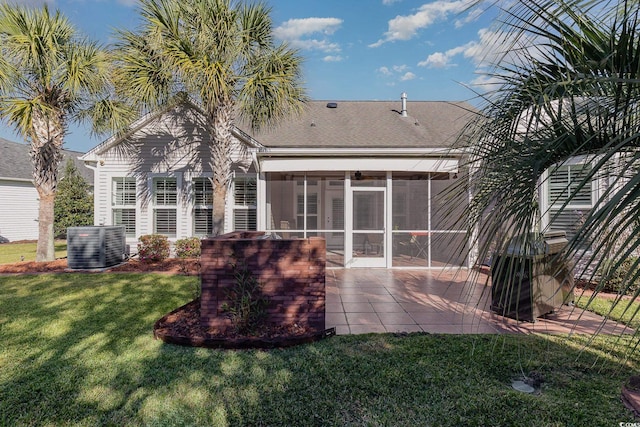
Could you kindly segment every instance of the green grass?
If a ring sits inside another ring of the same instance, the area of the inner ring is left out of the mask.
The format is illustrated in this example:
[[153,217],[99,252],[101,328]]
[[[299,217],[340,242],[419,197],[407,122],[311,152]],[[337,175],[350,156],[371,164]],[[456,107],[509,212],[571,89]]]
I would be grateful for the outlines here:
[[596,296],[589,303],[590,297],[582,295],[576,299],[576,306],[583,308],[598,314],[627,325],[634,329],[640,328],[640,303],[636,300],[621,300],[617,302],[613,299]]
[[[14,263],[22,261],[35,261],[36,255],[36,242],[26,242],[24,243],[6,243],[0,244],[0,264],[5,264]],[[65,257],[67,249],[66,240],[56,241],[54,244],[55,248],[55,254],[56,258]]]
[[[612,425],[635,421],[620,401],[620,386],[638,370],[640,356],[631,353],[624,363],[628,343],[605,337],[596,338],[589,349],[583,349],[586,337],[573,337],[508,335],[500,336],[407,335],[379,334],[334,337],[314,344],[274,351],[225,351],[167,345],[153,339],[152,328],[156,319],[191,299],[199,280],[193,277],[146,274],[49,274],[0,278],[0,425],[91,426],[99,425],[130,426],[208,425],[213,426],[365,425],[420,426],[544,426]],[[510,381],[535,373],[544,379],[539,393],[531,395],[512,390]]]

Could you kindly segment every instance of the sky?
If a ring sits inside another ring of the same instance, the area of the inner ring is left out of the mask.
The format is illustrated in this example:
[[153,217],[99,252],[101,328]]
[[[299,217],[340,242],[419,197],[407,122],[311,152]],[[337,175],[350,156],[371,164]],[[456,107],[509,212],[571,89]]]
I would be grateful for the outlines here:
[[[409,101],[469,101],[473,104],[476,99],[476,91],[482,91],[486,80],[482,73],[487,64],[486,60],[493,33],[491,27],[496,10],[482,11],[478,8],[468,9],[469,0],[265,0],[272,9],[275,37],[298,49],[304,60],[304,83],[310,97],[315,100],[339,101],[344,100],[400,100],[401,94],[406,93]],[[134,29],[138,23],[137,0],[50,0],[49,9],[58,9],[70,19],[81,33],[105,44],[112,43],[114,28]],[[86,129],[71,125],[65,143],[66,149],[84,152],[88,151],[108,136],[91,137]],[[1,122],[0,137],[21,143],[21,138]],[[18,0],[19,3],[36,7],[42,5],[42,0]]]

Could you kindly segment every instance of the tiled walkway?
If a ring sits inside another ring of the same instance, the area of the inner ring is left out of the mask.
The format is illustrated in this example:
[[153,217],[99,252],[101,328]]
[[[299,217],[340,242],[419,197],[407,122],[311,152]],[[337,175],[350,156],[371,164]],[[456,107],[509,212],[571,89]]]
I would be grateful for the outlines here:
[[600,329],[604,333],[621,333],[624,327],[594,314],[569,306],[564,306],[557,312],[533,322],[520,322],[497,315],[489,310],[490,288],[484,284],[486,276],[479,274],[477,284],[467,284],[465,271],[446,272],[442,271],[370,269],[328,269],[326,273],[327,294],[326,307],[326,328],[335,327],[337,334],[357,334],[373,332],[417,332],[421,331],[433,333],[528,333],[535,332],[558,333],[583,333],[590,334]]

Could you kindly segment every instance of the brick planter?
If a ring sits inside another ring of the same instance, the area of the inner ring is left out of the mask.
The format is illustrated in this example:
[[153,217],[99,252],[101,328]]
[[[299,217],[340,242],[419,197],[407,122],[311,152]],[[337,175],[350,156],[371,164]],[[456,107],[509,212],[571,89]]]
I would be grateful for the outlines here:
[[266,325],[277,326],[297,324],[312,331],[323,331],[325,327],[325,283],[326,243],[323,238],[312,237],[307,239],[284,239],[280,240],[260,239],[262,232],[235,232],[202,240],[201,269],[201,323],[203,327],[222,334],[228,333],[233,326],[221,308],[227,301],[227,291],[235,285],[233,262],[244,263],[262,286],[262,295],[268,299]]

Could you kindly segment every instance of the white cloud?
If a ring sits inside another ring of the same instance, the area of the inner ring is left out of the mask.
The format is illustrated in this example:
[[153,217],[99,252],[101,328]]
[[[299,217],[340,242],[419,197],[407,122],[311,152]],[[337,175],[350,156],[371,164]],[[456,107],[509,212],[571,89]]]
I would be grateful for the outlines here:
[[402,76],[400,78],[401,81],[407,81],[412,80],[416,78],[416,76],[415,74],[411,72],[407,72]]
[[[428,56],[425,60],[418,63],[418,66],[421,66],[429,68],[446,68],[457,65],[452,62],[453,58],[461,54],[467,58],[473,58],[480,53],[478,47],[480,43],[473,41],[464,45],[453,48],[444,52],[436,52]],[[480,61],[473,61],[477,63]]]
[[[325,37],[333,34],[339,29],[342,24],[343,20],[336,18],[327,18],[311,17],[300,19],[291,19],[274,29],[273,33],[276,38],[287,41],[293,47],[305,50],[319,50],[325,52],[337,52],[341,50],[339,44],[328,41]],[[322,34],[325,38],[313,38],[309,36],[317,34]]]
[[467,15],[467,16],[461,19],[456,20],[455,22],[455,26],[456,28],[460,28],[467,24],[468,24],[477,20],[485,11],[479,8],[475,8],[470,11]]
[[335,43],[331,43],[325,40],[309,39],[300,39],[296,40],[289,41],[289,43],[292,47],[303,50],[317,50],[325,52],[338,52],[341,50],[339,44]]
[[321,33],[327,35],[333,34],[341,25],[343,20],[336,18],[329,18],[309,17],[311,18],[295,19],[291,19],[285,22],[273,31],[275,37],[285,40],[292,40],[301,38],[301,37],[316,33]]
[[[477,77],[467,83],[479,93],[488,92],[496,88],[505,81],[494,75],[487,74],[486,70],[499,63],[512,65],[516,68],[545,55],[545,47],[548,42],[532,36],[526,37],[508,32],[494,31],[487,29],[480,29],[477,39],[443,52],[436,52],[431,54],[424,60],[419,62],[417,66],[432,68],[445,68],[457,66],[456,60],[462,58],[469,60],[475,67]],[[503,70],[505,75],[510,72]]]
[[500,88],[504,81],[497,78],[485,75],[481,75],[472,80],[469,85],[475,91],[479,93],[489,93],[495,91]]
[[438,0],[434,2],[425,4],[420,7],[417,12],[411,15],[401,16],[397,16],[388,22],[388,31],[384,33],[383,38],[372,44],[368,47],[378,47],[387,42],[400,40],[402,41],[409,40],[415,37],[420,30],[428,27],[437,21],[445,18],[451,14],[461,13],[470,6],[473,0],[458,0],[454,1]]
[[386,84],[395,85],[395,81],[403,81],[401,82],[412,80],[417,78],[416,74],[410,71],[407,65],[403,64],[404,65],[383,66],[377,69],[376,71],[383,76],[391,79],[391,82]]
[[418,63],[418,66],[422,66],[430,68],[447,68],[450,64],[450,58],[445,54],[447,53],[437,52],[428,56],[427,59]]
[[343,59],[343,57],[338,55],[337,56],[331,55],[327,55],[329,56],[325,56],[323,59],[324,62],[341,62]]
[[390,5],[397,2],[402,1],[400,0],[383,0],[383,5]]
[[[478,31],[478,39],[442,52],[436,52],[431,54],[424,60],[419,62],[418,66],[430,68],[445,68],[456,66],[455,59],[461,56],[469,60],[479,68],[485,67],[490,64],[494,64],[507,55],[513,61],[517,61],[517,49],[513,49],[514,43],[513,37],[506,33],[493,31],[486,29],[482,29]],[[536,43],[529,42],[532,47]]]

